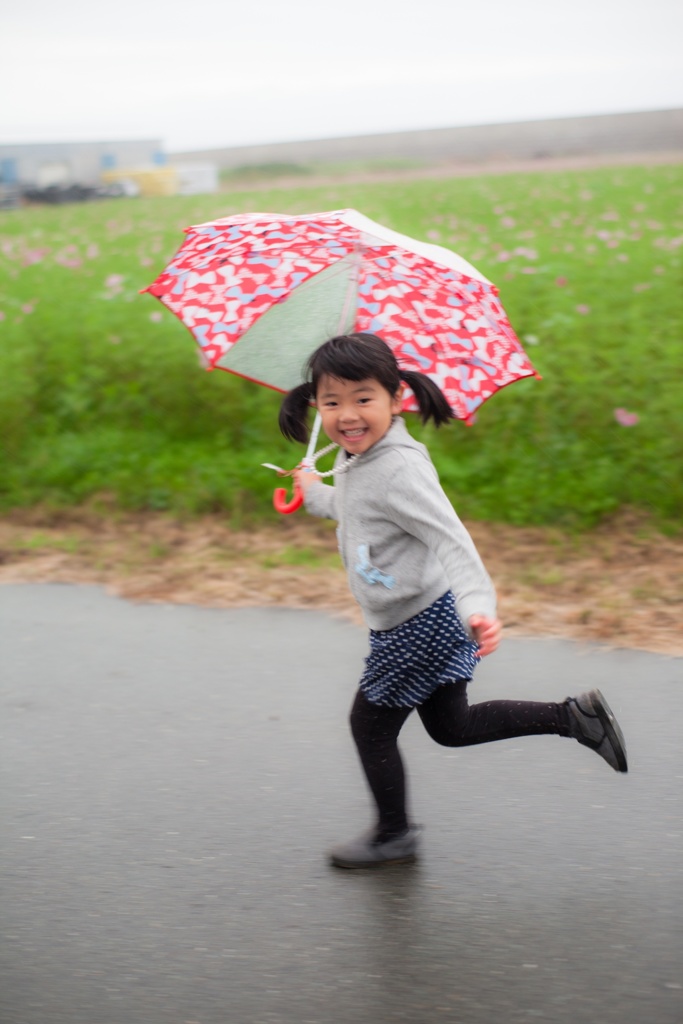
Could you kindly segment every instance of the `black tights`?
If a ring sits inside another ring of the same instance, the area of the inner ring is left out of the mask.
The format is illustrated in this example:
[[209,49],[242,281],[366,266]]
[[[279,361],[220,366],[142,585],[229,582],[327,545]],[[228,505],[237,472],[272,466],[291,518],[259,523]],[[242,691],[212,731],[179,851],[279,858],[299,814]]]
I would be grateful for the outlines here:
[[[551,734],[570,736],[568,713],[564,704],[521,701],[489,701],[469,706],[467,694],[467,681],[458,681],[438,688],[427,701],[416,709],[428,734],[440,745],[455,747],[490,742],[519,736]],[[387,707],[372,704],[358,691],[350,716],[351,729],[368,783],[378,808],[378,837],[384,839],[400,833],[407,827],[405,773],[397,743],[399,732],[414,708]]]

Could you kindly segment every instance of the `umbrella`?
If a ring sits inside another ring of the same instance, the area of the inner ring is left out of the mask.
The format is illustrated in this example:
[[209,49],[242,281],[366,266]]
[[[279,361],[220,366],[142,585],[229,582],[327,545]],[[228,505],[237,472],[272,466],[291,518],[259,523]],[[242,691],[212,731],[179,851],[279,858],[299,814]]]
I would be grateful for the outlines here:
[[[402,368],[428,374],[442,390],[456,417],[469,422],[480,405],[500,388],[525,377],[537,375],[522,348],[499,301],[497,288],[469,263],[450,250],[397,233],[351,209],[306,214],[246,213],[186,228],[186,239],[166,268],[147,289],[179,317],[195,337],[207,369],[222,369],[283,392],[301,384],[304,364],[315,349],[334,334],[364,332],[379,334],[390,346]],[[413,394],[407,389],[403,406],[405,412],[418,409]],[[311,460],[319,430],[317,419],[306,459]],[[285,512],[281,493],[275,505]]]

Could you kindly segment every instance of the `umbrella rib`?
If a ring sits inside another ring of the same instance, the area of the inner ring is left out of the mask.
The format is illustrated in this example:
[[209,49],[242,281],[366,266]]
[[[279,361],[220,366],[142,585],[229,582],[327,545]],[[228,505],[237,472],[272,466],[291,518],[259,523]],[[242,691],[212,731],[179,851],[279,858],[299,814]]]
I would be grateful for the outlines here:
[[[344,329],[352,302],[356,293],[361,251],[360,246],[356,246],[354,262],[349,275],[344,302],[337,327],[337,334],[341,334]],[[306,460],[311,459],[314,454],[322,424],[321,414],[317,410],[306,454]]]

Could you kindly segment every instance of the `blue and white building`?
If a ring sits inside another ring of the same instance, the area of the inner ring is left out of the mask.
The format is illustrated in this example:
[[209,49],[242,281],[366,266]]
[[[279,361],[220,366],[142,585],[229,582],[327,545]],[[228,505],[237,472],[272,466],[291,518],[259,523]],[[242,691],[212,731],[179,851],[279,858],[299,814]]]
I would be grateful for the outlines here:
[[43,189],[52,187],[65,188],[76,185],[93,187],[100,185],[102,172],[130,168],[146,169],[164,166],[167,162],[161,139],[149,140],[57,143],[0,144],[0,184],[25,188]]

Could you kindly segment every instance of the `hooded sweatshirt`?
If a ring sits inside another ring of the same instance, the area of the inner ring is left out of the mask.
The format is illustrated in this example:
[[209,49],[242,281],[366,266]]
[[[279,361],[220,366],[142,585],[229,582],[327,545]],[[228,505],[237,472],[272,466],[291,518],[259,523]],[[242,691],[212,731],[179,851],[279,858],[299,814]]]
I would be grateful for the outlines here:
[[[305,498],[306,510],[317,516],[336,520],[339,549],[353,596],[358,601],[368,625],[374,631],[390,630],[418,614],[450,589],[454,595],[459,616],[469,633],[468,621],[473,614],[496,617],[495,590],[471,538],[445,495],[426,447],[411,437],[401,417],[395,417],[387,433],[329,486],[318,480],[308,488]],[[348,456],[340,449],[334,466],[342,466]]]

